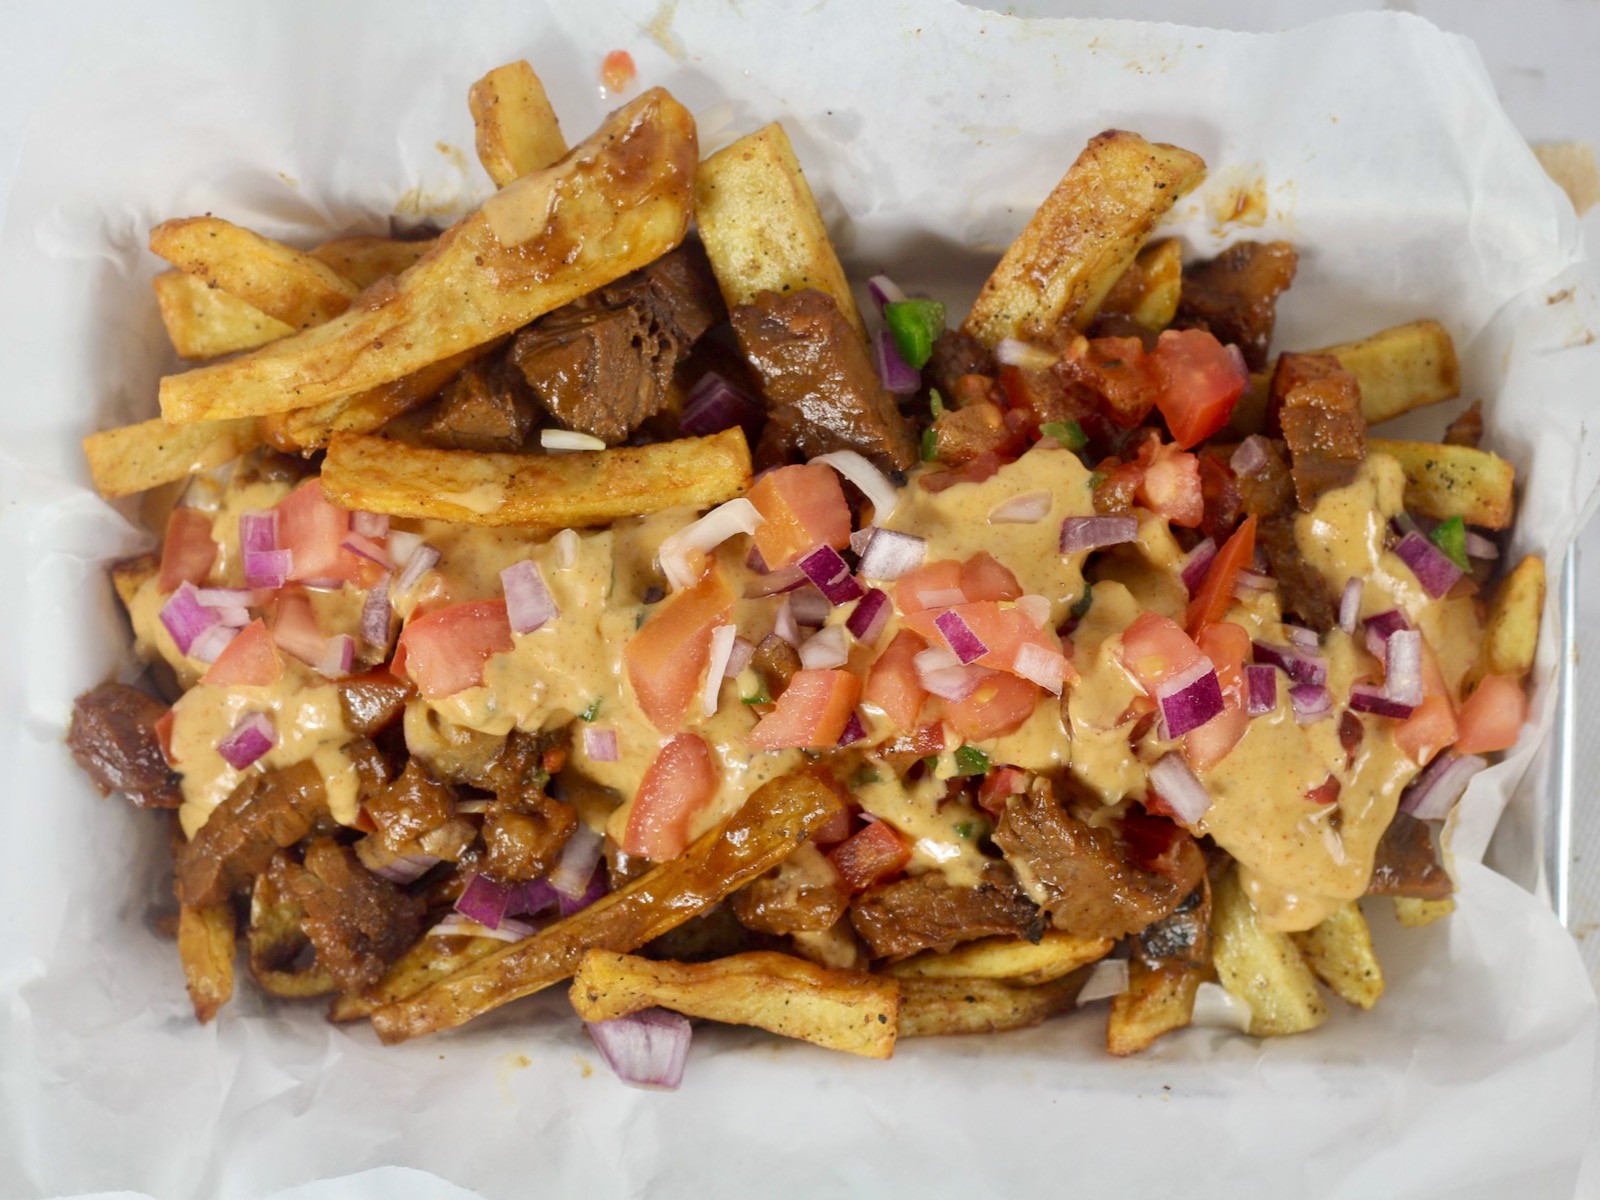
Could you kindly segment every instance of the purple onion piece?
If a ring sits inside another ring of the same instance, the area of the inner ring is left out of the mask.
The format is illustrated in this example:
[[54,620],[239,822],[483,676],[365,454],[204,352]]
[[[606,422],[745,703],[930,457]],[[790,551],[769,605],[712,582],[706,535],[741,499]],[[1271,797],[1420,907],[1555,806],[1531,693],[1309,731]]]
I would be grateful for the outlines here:
[[239,520],[239,540],[241,553],[246,556],[254,552],[270,552],[279,549],[279,515],[276,509],[264,510],[252,510],[241,513]]
[[602,854],[603,836],[590,828],[586,822],[580,819],[564,846],[556,865],[549,874],[550,885],[561,896],[570,900],[580,898],[586,891]]
[[1489,765],[1486,759],[1476,755],[1457,755],[1447,750],[1440,753],[1404,793],[1400,803],[1401,810],[1421,820],[1441,820],[1447,817],[1464,792],[1471,779]]
[[1223,712],[1224,703],[1218,675],[1209,660],[1203,660],[1193,667],[1158,686],[1155,695],[1161,711],[1165,737],[1176,738],[1207,723]]
[[838,747],[845,747],[856,743],[865,740],[867,736],[867,730],[858,712],[853,711],[837,743]]
[[1333,707],[1332,697],[1327,687],[1317,684],[1300,683],[1293,686],[1288,691],[1297,722],[1302,725],[1311,724],[1331,716]]
[[870,589],[858,602],[847,619],[846,626],[852,636],[858,641],[868,645],[876,644],[892,614],[892,607],[886,593],[878,589]]
[[620,751],[617,731],[604,727],[588,726],[583,731],[583,743],[585,755],[593,762],[620,762]]
[[864,590],[852,575],[848,564],[839,553],[830,546],[821,544],[806,554],[798,562],[802,571],[833,605],[841,605],[860,598]]
[[1242,441],[1230,459],[1229,465],[1236,475],[1252,475],[1263,469],[1269,461],[1270,452],[1268,440],[1260,435],[1251,435]]
[[283,586],[293,572],[293,555],[291,550],[248,550],[243,553],[243,565],[246,584],[252,588],[276,589]]
[[733,386],[719,374],[708,371],[698,381],[687,397],[679,422],[681,432],[690,436],[706,436],[736,426],[746,427],[747,432],[761,420],[762,408],[757,402]]
[[505,568],[500,575],[505,597],[509,622],[514,633],[524,634],[536,631],[552,620],[559,618],[560,612],[547,587],[537,564],[532,559],[524,559]]
[[958,613],[953,610],[948,610],[939,614],[934,620],[934,624],[962,664],[970,664],[988,652],[988,648]]
[[1363,580],[1359,577],[1353,577],[1346,583],[1341,596],[1338,613],[1338,625],[1347,634],[1354,635],[1359,620],[1360,608],[1364,587]]
[[386,571],[368,593],[360,618],[361,639],[369,645],[382,650],[388,650],[392,627],[389,591],[392,573]]
[[1403,720],[1413,714],[1416,705],[1400,702],[1386,695],[1383,687],[1375,684],[1358,683],[1352,686],[1349,698],[1349,708],[1354,711]]
[[455,910],[489,929],[496,929],[507,915],[511,899],[510,889],[496,883],[481,874],[473,873],[454,906]]
[[894,580],[922,566],[926,557],[927,547],[926,540],[920,536],[874,527],[872,535],[860,552],[859,574],[864,578],[882,581]]
[[875,365],[880,379],[885,389],[896,395],[913,395],[921,388],[921,373],[906,363],[900,353],[890,332],[884,328],[873,338],[873,352]]
[[1414,530],[1406,533],[1394,547],[1394,551],[1410,568],[1429,595],[1437,599],[1444,596],[1464,574],[1441,549],[1420,532]]
[[1198,590],[1218,552],[1218,548],[1214,539],[1207,537],[1189,553],[1180,574],[1182,581],[1191,596]]
[[1327,680],[1327,662],[1323,657],[1294,646],[1255,641],[1253,645],[1254,657],[1258,662],[1264,662],[1282,669],[1296,682],[1311,685],[1324,685]]
[[273,748],[276,743],[276,731],[269,716],[261,712],[246,712],[230,733],[219,743],[217,749],[222,758],[236,770],[244,770]]
[[159,618],[172,637],[180,653],[188,655],[196,639],[214,626],[223,623],[217,609],[206,607],[199,602],[197,589],[189,581],[180,584],[159,611]]
[[693,1030],[686,1017],[665,1009],[650,1008],[619,1019],[585,1023],[585,1029],[606,1063],[623,1082],[637,1087],[674,1090],[680,1087]]
[[1137,537],[1138,523],[1136,518],[1129,516],[1082,516],[1063,519],[1059,543],[1060,553],[1067,554],[1085,552],[1134,541]]
[[608,890],[606,869],[603,864],[597,864],[591,873],[587,883],[580,894],[570,897],[558,892],[558,907],[562,917],[566,917],[587,907],[607,894]]
[[1164,803],[1185,823],[1193,825],[1202,818],[1213,802],[1209,794],[1181,756],[1176,753],[1167,753],[1151,767],[1148,774],[1149,782]]
[[1247,665],[1245,671],[1248,695],[1247,700],[1247,714],[1253,717],[1270,714],[1275,711],[1277,704],[1277,668],[1270,665]]

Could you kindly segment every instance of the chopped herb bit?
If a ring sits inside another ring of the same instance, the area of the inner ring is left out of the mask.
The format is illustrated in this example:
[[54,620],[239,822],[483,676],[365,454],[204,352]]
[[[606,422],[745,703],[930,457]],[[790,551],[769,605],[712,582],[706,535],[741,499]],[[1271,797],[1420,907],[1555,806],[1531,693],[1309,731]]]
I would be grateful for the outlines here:
[[1074,451],[1082,449],[1087,443],[1087,437],[1080,424],[1075,420],[1047,422],[1040,426],[1042,435],[1052,438],[1065,448]]
[[602,699],[598,697],[594,699],[580,715],[580,719],[585,722],[591,722],[595,721],[601,709]]
[[1453,515],[1439,524],[1429,535],[1430,540],[1462,571],[1470,571],[1471,567],[1466,550],[1465,532],[1465,523],[1462,515]]
[[754,695],[741,698],[741,702],[746,705],[761,705],[774,703],[771,698],[763,688]]
[[937,388],[930,388],[930,408],[933,415],[936,418],[944,414],[947,410],[941,394]]
[[970,840],[973,835],[975,827],[972,822],[961,822],[954,826],[955,833],[961,838],[965,840]]
[[1073,604],[1070,610],[1070,616],[1075,620],[1081,620],[1089,611],[1092,605],[1092,586],[1086,582],[1083,593]]
[[940,302],[920,298],[886,304],[883,314],[886,325],[902,358],[912,368],[919,370],[925,366],[931,354],[934,340],[945,328],[945,306]]
[[864,764],[856,770],[850,778],[849,783],[851,787],[860,787],[881,782],[881,775],[877,770]]
[[979,775],[987,773],[990,767],[990,760],[987,754],[981,750],[970,745],[963,745],[956,750],[954,756],[958,774],[965,776]]
[[1106,472],[1094,471],[1088,477],[1087,481],[1089,490],[1093,491],[1097,489],[1106,481],[1107,477]]
[[924,431],[921,440],[921,457],[923,461],[936,461],[938,457],[938,444],[937,433],[934,428],[930,427]]

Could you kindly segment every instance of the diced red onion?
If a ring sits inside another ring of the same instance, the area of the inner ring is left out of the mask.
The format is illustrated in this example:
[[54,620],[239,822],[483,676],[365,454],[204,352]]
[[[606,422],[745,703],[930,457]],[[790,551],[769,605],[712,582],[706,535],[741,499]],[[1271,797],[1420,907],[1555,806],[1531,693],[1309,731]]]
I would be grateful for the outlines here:
[[[876,526],[867,525],[851,533],[849,543],[850,550],[859,556],[864,553],[874,534],[878,531]],[[752,556],[756,553],[753,547]],[[765,570],[764,565],[761,570]]]
[[411,557],[425,543],[421,534],[400,530],[391,530],[387,539],[390,560],[394,567],[402,568],[408,564]]
[[881,635],[892,613],[892,606],[886,593],[878,589],[870,589],[857,603],[847,619],[846,626],[852,636],[866,645],[874,645]]
[[363,607],[360,619],[361,639],[369,645],[382,649],[387,649],[392,627],[389,588],[393,572],[385,572],[369,591]]
[[746,599],[757,599],[792,591],[809,583],[805,574],[797,565],[791,565],[769,573],[758,575],[745,586],[744,595]]
[[969,664],[988,652],[988,647],[975,633],[961,616],[952,609],[941,613],[935,618],[934,623],[962,664]]
[[438,857],[427,853],[396,856],[379,866],[369,868],[375,875],[399,886],[405,886],[414,882],[442,860]]
[[1050,619],[1051,607],[1049,600],[1045,596],[1034,594],[1026,594],[1015,600],[1015,608],[1024,614],[1033,625],[1042,629],[1047,625]]
[[1255,660],[1282,668],[1295,682],[1312,685],[1324,685],[1327,680],[1327,663],[1325,658],[1300,647],[1255,641],[1253,647]]
[[196,588],[196,600],[204,607],[222,609],[239,609],[266,604],[271,599],[272,593],[269,589],[225,588]]
[[1421,533],[1415,530],[1406,533],[1394,547],[1394,551],[1410,568],[1426,591],[1435,598],[1443,597],[1461,577],[1462,572],[1439,547]]
[[958,588],[939,588],[919,590],[915,595],[922,609],[949,608],[966,602],[966,596],[963,590]]
[[353,668],[355,656],[355,639],[346,633],[327,638],[322,652],[314,666],[320,673],[329,678],[338,678],[349,674]]
[[857,711],[853,711],[836,745],[840,747],[846,747],[866,739],[868,732],[865,725]]
[[918,653],[913,660],[921,686],[931,694],[952,702],[960,702],[970,696],[985,678],[994,673],[988,668],[961,665],[954,654],[942,647],[935,646]]
[[737,627],[731,624],[724,624],[714,628],[711,633],[709,661],[705,680],[702,690],[702,711],[707,717],[715,715],[719,707],[721,686],[727,674],[727,667],[737,635]]
[[1399,701],[1387,695],[1383,686],[1358,682],[1352,686],[1349,698],[1349,709],[1397,719],[1404,719],[1412,715],[1416,705]]
[[576,565],[581,547],[581,538],[575,530],[568,528],[561,530],[552,537],[551,542],[555,555],[555,564],[557,570],[567,570]]
[[834,605],[841,605],[860,598],[864,591],[860,584],[852,575],[848,564],[836,550],[823,543],[803,556],[797,564],[822,594]]
[[1360,609],[1364,587],[1363,580],[1358,576],[1348,580],[1342,592],[1338,614],[1338,626],[1347,634],[1353,635],[1359,621]]
[[1079,516],[1063,519],[1059,543],[1060,553],[1067,554],[1085,552],[1134,541],[1138,535],[1138,520],[1130,516]]
[[1477,755],[1458,755],[1446,749],[1438,755],[1404,793],[1400,803],[1401,810],[1421,820],[1441,820],[1447,817],[1464,792],[1471,779],[1488,766],[1487,759]]
[[848,644],[844,627],[834,624],[822,629],[800,645],[798,649],[802,666],[808,670],[825,670],[844,666],[848,660]]
[[1290,687],[1289,693],[1297,724],[1308,725],[1331,716],[1333,707],[1332,697],[1327,687],[1319,684],[1300,683]]
[[1394,632],[1412,628],[1404,615],[1399,609],[1391,609],[1366,619],[1366,627],[1375,632],[1385,641]]
[[583,730],[583,742],[585,755],[593,762],[616,762],[620,760],[620,752],[617,732],[611,728],[588,725]]
[[832,452],[817,456],[810,462],[829,466],[854,485],[873,506],[873,521],[879,523],[887,520],[898,506],[899,492],[884,473],[858,452],[845,450]]
[[524,634],[536,631],[552,620],[559,618],[560,612],[544,581],[538,565],[532,559],[524,559],[505,568],[500,574],[510,626],[514,633]]
[[497,929],[507,915],[511,899],[510,889],[498,884],[481,874],[474,872],[454,905],[455,910],[489,929]]
[[1414,707],[1423,702],[1422,664],[1423,660],[1422,633],[1415,630],[1397,630],[1388,637],[1386,644],[1384,695],[1397,703]]
[[876,334],[872,342],[874,362],[880,380],[887,391],[897,395],[913,395],[921,388],[921,373],[905,362],[889,330],[883,329]]
[[707,371],[697,382],[688,394],[679,421],[680,432],[689,436],[702,437],[737,426],[750,427],[761,417],[761,407],[757,402],[729,383],[724,377],[713,371]]
[[1054,352],[1008,336],[1000,340],[994,348],[995,360],[1001,364],[1033,371],[1046,371],[1053,367],[1060,357]]
[[579,431],[546,428],[539,431],[540,446],[548,452],[600,451],[606,449],[606,443],[599,437]]
[[507,916],[526,915],[537,915],[548,909],[558,907],[561,897],[545,876],[513,886],[508,889]]
[[1191,1024],[1197,1027],[1211,1027],[1237,1030],[1242,1033],[1249,1033],[1253,1012],[1247,1003],[1234,996],[1219,984],[1208,982],[1201,982],[1196,989]]
[[1077,1007],[1103,1000],[1115,998],[1128,992],[1130,984],[1130,965],[1128,960],[1105,958],[1095,963],[1088,978],[1080,989],[1074,1003]]
[[580,819],[564,846],[556,865],[549,875],[549,882],[558,894],[569,899],[579,899],[587,890],[602,852],[603,835],[591,829],[587,822]]
[[667,537],[661,544],[658,555],[663,572],[672,588],[679,589],[693,585],[703,572],[700,567],[699,555],[708,554],[723,542],[739,534],[752,534],[764,519],[749,499],[740,497],[717,506],[688,526]]
[[1049,513],[1053,503],[1053,496],[1047,491],[1036,491],[1009,497],[990,509],[987,518],[989,524],[1032,524],[1043,520]]
[[754,655],[756,647],[752,642],[740,637],[736,637],[731,648],[727,664],[724,669],[724,678],[734,678],[744,671],[751,661]]
[[785,597],[780,604],[774,620],[773,635],[780,638],[794,647],[798,647],[803,637],[791,606],[789,597]]
[[240,632],[239,627],[219,623],[199,634],[193,641],[188,652],[188,656],[208,664],[215,661]]
[[1247,714],[1252,717],[1270,714],[1275,711],[1277,704],[1277,668],[1270,665],[1252,665],[1245,666],[1247,690]]
[[249,623],[251,619],[248,609],[243,607],[224,607],[218,606],[211,609],[221,624],[233,628],[241,628]]
[[1031,642],[1023,642],[1018,649],[1013,663],[1016,674],[1034,683],[1055,695],[1060,695],[1064,687],[1067,668],[1065,656]]
[[1251,475],[1257,473],[1266,466],[1269,460],[1270,443],[1260,435],[1252,435],[1244,439],[1236,449],[1230,459],[1229,465],[1236,475]]
[[680,1086],[692,1035],[691,1025],[686,1017],[665,1009],[651,1008],[617,1019],[585,1023],[585,1030],[610,1068],[625,1084],[646,1088],[675,1090]]
[[530,924],[505,917],[494,927],[487,926],[459,912],[452,912],[436,924],[429,932],[429,936],[444,937],[480,937],[514,943],[532,935],[537,930]]
[[245,551],[242,556],[245,581],[250,588],[274,589],[282,587],[293,570],[293,556],[291,550],[270,550],[266,551]]
[[562,917],[568,916],[587,907],[607,894],[607,875],[603,866],[597,865],[592,872],[584,889],[580,895],[572,897],[557,893],[557,904]]
[[244,770],[273,748],[277,740],[276,731],[268,714],[253,711],[245,713],[231,731],[217,746],[218,754],[236,770]]
[[1285,623],[1283,629],[1291,644],[1302,650],[1314,652],[1319,649],[1320,639],[1315,631],[1295,624]]
[[1235,343],[1226,343],[1224,348],[1240,379],[1248,386],[1249,380],[1249,371],[1241,348]]
[[913,659],[913,665],[920,672],[959,666],[960,661],[953,652],[944,647],[933,645],[915,655]]
[[819,628],[826,623],[833,605],[815,587],[808,585],[789,593],[788,601],[796,621],[801,626]]
[[1255,571],[1242,569],[1236,574],[1234,593],[1236,597],[1247,600],[1256,594],[1273,590],[1276,586],[1276,581],[1269,576]]
[[1203,658],[1192,667],[1165,681],[1156,688],[1155,696],[1161,711],[1165,738],[1176,738],[1207,723],[1223,712],[1224,704],[1218,674],[1209,659]]
[[1470,529],[1465,532],[1465,550],[1469,557],[1485,560],[1497,559],[1500,555],[1499,547],[1493,540]]
[[196,638],[222,621],[217,610],[203,606],[198,600],[198,591],[191,582],[182,582],[159,610],[159,618],[170,634],[180,653],[187,655]]
[[874,526],[864,548],[860,550],[859,573],[864,578],[882,581],[894,580],[923,565],[927,549],[926,540],[919,536]]
[[367,536],[352,531],[347,534],[342,543],[342,547],[351,551],[362,557],[386,567],[392,565],[387,548]]
[[[423,543],[415,547],[406,559],[400,575],[393,588],[393,594],[403,596],[410,592],[438,562],[441,556],[437,549]],[[399,534],[392,534],[390,540],[392,545]]]
[[1180,573],[1181,579],[1191,596],[1196,592],[1205,578],[1217,554],[1218,550],[1215,539],[1207,537],[1192,549],[1186,558]]
[[1183,822],[1192,826],[1202,818],[1211,805],[1212,798],[1179,753],[1167,753],[1148,770],[1149,783],[1163,801]]
[[248,555],[253,552],[267,552],[279,549],[279,515],[276,509],[263,510],[250,510],[242,512],[239,518],[239,540],[241,554]]
[[350,527],[353,532],[369,538],[383,538],[387,536],[390,524],[390,517],[385,514],[356,510],[350,513]]
[[907,298],[906,294],[891,278],[884,274],[879,274],[868,278],[867,285],[869,293],[881,311],[886,304],[904,302]]

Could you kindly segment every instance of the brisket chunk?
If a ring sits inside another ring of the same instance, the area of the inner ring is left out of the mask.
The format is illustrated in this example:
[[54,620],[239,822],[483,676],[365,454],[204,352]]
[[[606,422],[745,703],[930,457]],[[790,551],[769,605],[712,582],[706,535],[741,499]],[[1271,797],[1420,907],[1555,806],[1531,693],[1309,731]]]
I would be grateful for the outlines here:
[[305,761],[282,770],[250,775],[215,809],[193,839],[179,847],[176,856],[176,892],[181,903],[196,906],[223,902],[267,867],[276,851],[293,845],[325,822],[329,823],[326,792],[320,772],[312,762]]
[[1451,894],[1453,889],[1450,878],[1439,863],[1431,829],[1427,822],[1398,811],[1377,847],[1374,867],[1367,891],[1367,895],[1389,895],[1431,900],[1443,899]]
[[474,361],[445,387],[436,412],[421,431],[424,443],[444,449],[460,449],[484,452],[513,452],[521,448],[536,415],[530,389],[519,372],[502,355]]
[[1280,356],[1271,384],[1271,414],[1288,448],[1296,498],[1301,511],[1310,511],[1323,492],[1350,484],[1366,454],[1366,422],[1361,410],[1360,387],[1354,375],[1343,369],[1332,355],[1288,354]]
[[304,909],[303,929],[316,952],[316,963],[345,991],[355,991],[377,982],[386,968],[416,941],[425,909],[423,901],[365,870],[350,849],[322,836],[307,848],[303,867],[289,872],[289,890]]
[[944,952],[962,942],[991,935],[1030,936],[1036,939],[1042,927],[1038,909],[1020,892],[1010,871],[997,862],[988,868],[981,883],[974,887],[951,885],[936,871],[908,877],[871,889],[856,898],[851,909],[851,922],[874,958],[897,960],[930,948]]
[[155,726],[168,710],[162,702],[128,685],[108,681],[76,699],[67,738],[70,754],[103,793],[124,792],[140,807],[176,808],[182,803],[178,778],[167,764]]
[[992,377],[998,375],[999,365],[989,350],[973,336],[962,331],[947,329],[940,333],[934,342],[929,360],[924,369],[924,374],[942,394],[946,403],[952,403],[958,395],[958,383],[966,375],[982,375]]
[[808,843],[800,847],[789,859],[735,893],[731,899],[732,908],[741,923],[750,930],[779,936],[830,929],[845,913],[849,903],[849,892],[841,876],[813,845]]
[[1298,257],[1292,245],[1285,242],[1259,243],[1236,243],[1215,258],[1184,269],[1181,296],[1173,327],[1206,329],[1224,343],[1238,344],[1250,371],[1265,369],[1275,320],[1276,299],[1293,283]]

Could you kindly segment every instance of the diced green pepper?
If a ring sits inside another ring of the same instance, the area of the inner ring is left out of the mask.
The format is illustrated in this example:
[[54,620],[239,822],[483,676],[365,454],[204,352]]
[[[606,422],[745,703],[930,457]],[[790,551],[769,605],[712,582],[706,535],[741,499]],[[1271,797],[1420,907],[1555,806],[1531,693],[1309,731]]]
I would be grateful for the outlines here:
[[965,776],[981,775],[987,773],[990,767],[989,756],[981,750],[970,745],[963,745],[956,750],[954,756],[958,774]]
[[936,337],[945,329],[945,307],[941,302],[921,299],[913,299],[886,304],[883,312],[885,323],[903,360],[911,367],[919,370],[927,364]]
[[1429,535],[1431,541],[1462,571],[1470,571],[1471,568],[1466,549],[1464,518],[1458,514],[1450,517],[1440,523]]
[[1069,419],[1065,421],[1047,422],[1041,425],[1041,433],[1055,440],[1066,449],[1074,451],[1082,449],[1087,443],[1087,437],[1078,421]]
[[928,462],[936,461],[938,457],[938,444],[937,431],[931,426],[923,432],[920,445],[921,459]]
[[934,419],[944,414],[946,407],[941,394],[937,388],[930,388],[930,409]]
[[1080,621],[1089,611],[1093,603],[1092,588],[1090,584],[1085,582],[1083,594],[1074,602],[1069,611],[1072,618]]
[[598,697],[593,700],[579,716],[582,721],[587,722],[591,722],[595,721],[601,708],[602,700]]

